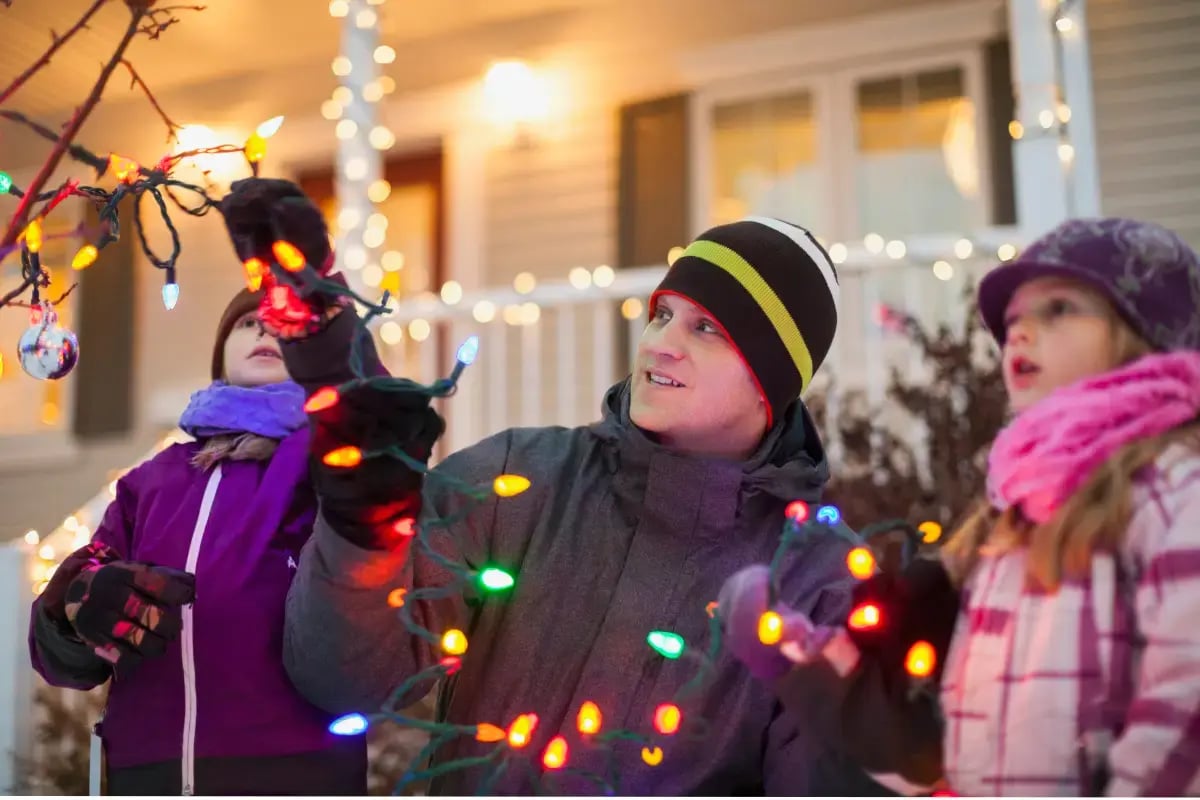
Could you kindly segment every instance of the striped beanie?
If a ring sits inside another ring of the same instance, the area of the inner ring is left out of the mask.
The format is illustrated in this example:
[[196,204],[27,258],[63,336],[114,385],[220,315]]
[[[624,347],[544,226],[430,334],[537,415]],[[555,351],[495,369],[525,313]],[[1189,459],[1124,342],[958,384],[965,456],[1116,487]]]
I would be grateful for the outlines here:
[[710,229],[693,241],[672,265],[650,299],[652,316],[660,294],[680,295],[701,307],[722,326],[752,375],[767,406],[769,427],[808,386],[831,346],[838,319],[839,286],[832,260],[809,232],[793,224],[771,218],[754,216]]

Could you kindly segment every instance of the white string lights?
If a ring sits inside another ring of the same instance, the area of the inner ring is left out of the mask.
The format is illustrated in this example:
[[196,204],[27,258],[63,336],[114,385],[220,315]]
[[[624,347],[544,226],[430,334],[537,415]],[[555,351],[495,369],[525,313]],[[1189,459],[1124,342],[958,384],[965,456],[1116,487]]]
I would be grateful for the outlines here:
[[329,14],[342,20],[341,53],[331,62],[331,70],[339,79],[339,86],[320,108],[325,118],[336,122],[335,133],[338,140],[335,182],[338,211],[336,219],[338,267],[355,288],[377,289],[383,277],[379,254],[386,240],[387,217],[376,211],[376,204],[386,200],[391,189],[384,176],[383,152],[395,145],[395,134],[379,121],[378,103],[396,84],[381,73],[381,66],[395,62],[396,50],[380,43],[379,8],[385,0],[330,0]]

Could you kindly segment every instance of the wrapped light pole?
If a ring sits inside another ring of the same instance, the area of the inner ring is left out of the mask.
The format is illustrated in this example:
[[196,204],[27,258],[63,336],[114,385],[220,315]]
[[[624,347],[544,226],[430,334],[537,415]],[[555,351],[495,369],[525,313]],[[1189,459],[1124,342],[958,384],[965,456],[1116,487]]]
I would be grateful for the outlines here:
[[381,151],[392,144],[391,132],[378,124],[378,102],[383,95],[379,65],[382,52],[391,50],[379,46],[379,10],[382,0],[332,0],[329,7],[331,15],[342,19],[341,51],[331,66],[341,84],[327,105],[328,116],[338,119],[335,130],[338,141],[335,178],[337,205],[337,265],[355,290],[378,287],[378,279],[372,279],[372,272],[380,272],[378,253],[386,236],[386,219],[375,212],[375,198],[379,198],[378,186],[383,185],[383,162]]

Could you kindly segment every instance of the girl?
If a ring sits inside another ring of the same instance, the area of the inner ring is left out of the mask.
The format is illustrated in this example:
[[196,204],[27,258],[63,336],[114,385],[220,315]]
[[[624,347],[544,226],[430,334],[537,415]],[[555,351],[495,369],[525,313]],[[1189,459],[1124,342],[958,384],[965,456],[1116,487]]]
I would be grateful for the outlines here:
[[113,794],[365,794],[366,757],[363,737],[336,737],[326,731],[331,717],[305,702],[289,683],[281,660],[284,604],[302,544],[310,537],[316,502],[307,479],[307,429],[301,388],[288,380],[277,340],[263,331],[254,313],[263,295],[243,290],[228,304],[217,331],[210,387],[194,394],[179,424],[197,441],[172,446],[125,475],[91,543],[65,559],[32,609],[31,656],[35,669],[52,685],[88,690],[111,679],[106,714],[97,728],[105,747],[108,791]]
[[[1179,795],[1200,793],[1200,376],[1200,260],[1178,236],[1156,225],[1119,219],[1069,221],[1029,247],[1016,261],[990,272],[979,287],[982,318],[1003,349],[1004,381],[1016,417],[1000,432],[990,452],[986,500],[933,560],[917,560],[900,575],[878,575],[861,584],[857,599],[882,611],[848,620],[850,631],[817,631],[792,613],[782,648],[767,648],[742,629],[731,636],[731,648],[769,680],[795,710],[821,702],[813,693],[836,686],[829,729],[869,768],[967,795]],[[762,568],[735,576],[725,588],[726,623],[766,611]],[[961,605],[950,626],[936,620]],[[922,643],[925,660],[912,660]]]

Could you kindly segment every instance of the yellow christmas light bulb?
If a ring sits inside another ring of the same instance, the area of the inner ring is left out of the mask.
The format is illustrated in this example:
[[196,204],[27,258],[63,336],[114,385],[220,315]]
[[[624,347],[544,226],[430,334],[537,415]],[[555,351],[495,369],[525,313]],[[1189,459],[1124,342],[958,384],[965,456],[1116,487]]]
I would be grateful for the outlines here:
[[244,153],[247,161],[253,164],[261,161],[265,156],[267,147],[267,143],[265,138],[257,133],[253,133],[246,141],[244,145]]
[[597,704],[591,701],[587,701],[582,704],[577,717],[577,726],[580,733],[587,734],[594,734],[600,731],[602,723],[602,714]]
[[43,232],[41,220],[34,218],[26,227],[23,234],[23,238],[27,249],[32,253],[36,253],[41,250],[43,242]]
[[497,477],[494,481],[493,487],[496,494],[501,497],[509,498],[520,494],[525,491],[530,487],[531,483],[528,479],[522,476],[513,474],[505,474]]
[[778,644],[782,639],[784,627],[782,617],[774,611],[766,611],[760,616],[758,624],[758,638],[764,645],[771,646]]
[[449,629],[442,637],[441,644],[443,651],[451,655],[462,655],[468,648],[468,641],[466,636],[460,629]]
[[140,171],[140,168],[136,161],[114,154],[110,154],[109,161],[109,169],[117,180],[127,183],[137,179]]
[[875,574],[876,562],[873,554],[867,547],[855,547],[847,554],[847,567],[854,578],[861,580],[866,580]]
[[650,766],[657,766],[663,761],[663,752],[661,748],[656,746],[655,748],[643,747],[641,751],[641,756],[644,762]]
[[82,270],[90,266],[97,260],[98,254],[98,248],[91,244],[84,244],[77,252],[72,260],[71,265],[74,270]]
[[922,542],[930,544],[937,542],[941,538],[943,531],[942,526],[938,523],[934,521],[927,521],[922,523],[918,526],[918,530],[922,535]]

